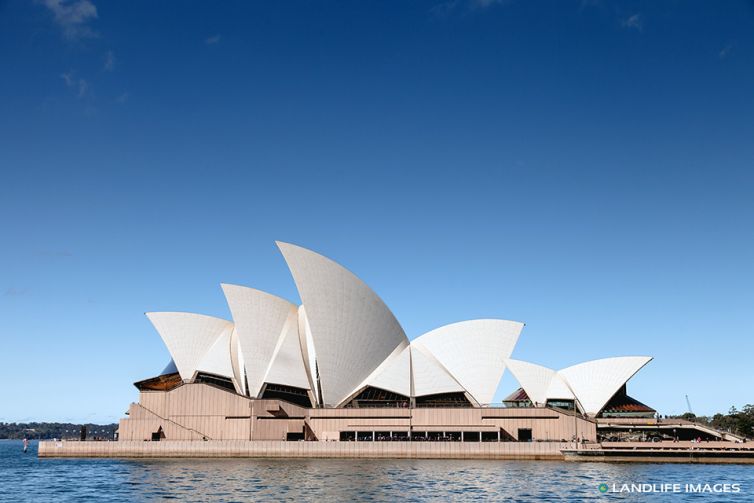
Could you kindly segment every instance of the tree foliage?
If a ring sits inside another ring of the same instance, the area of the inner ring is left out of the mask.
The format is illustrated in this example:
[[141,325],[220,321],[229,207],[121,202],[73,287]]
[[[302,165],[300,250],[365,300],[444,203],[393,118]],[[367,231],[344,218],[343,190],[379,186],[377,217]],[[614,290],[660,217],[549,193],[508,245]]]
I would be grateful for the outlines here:
[[100,425],[89,423],[85,424],[63,423],[34,422],[26,423],[8,423],[0,422],[0,439],[50,439],[54,438],[65,439],[76,439],[80,438],[81,427],[86,426],[88,439],[98,438],[108,440],[114,439],[114,432],[119,428],[117,424]]
[[748,403],[739,411],[735,406],[731,407],[727,414],[718,413],[711,417],[703,416],[695,416],[690,413],[686,413],[678,417],[707,425],[718,430],[728,432],[748,438],[754,437],[754,405]]

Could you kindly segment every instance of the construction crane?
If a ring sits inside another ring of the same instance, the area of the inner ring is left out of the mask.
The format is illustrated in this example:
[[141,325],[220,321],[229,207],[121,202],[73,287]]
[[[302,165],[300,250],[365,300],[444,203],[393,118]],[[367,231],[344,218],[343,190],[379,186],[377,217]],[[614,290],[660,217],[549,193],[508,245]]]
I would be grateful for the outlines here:
[[693,412],[690,401],[688,395],[685,395],[688,411],[691,414],[693,414]]

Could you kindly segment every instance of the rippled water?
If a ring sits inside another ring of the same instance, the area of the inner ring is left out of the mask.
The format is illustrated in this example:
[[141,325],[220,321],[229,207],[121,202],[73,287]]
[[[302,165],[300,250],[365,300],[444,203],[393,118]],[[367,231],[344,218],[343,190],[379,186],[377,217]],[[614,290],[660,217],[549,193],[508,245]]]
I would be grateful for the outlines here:
[[[551,462],[428,460],[226,459],[203,459],[185,460],[37,459],[35,443],[25,455],[20,441],[0,441],[0,501],[150,501],[172,499],[183,501],[230,501],[289,500],[320,501],[487,500],[513,499],[518,501],[609,499],[634,501],[642,499],[682,501],[754,501],[754,465],[611,464]],[[740,483],[742,492],[735,494],[602,494],[597,487],[602,483],[621,485],[625,483],[667,484],[678,483]]]

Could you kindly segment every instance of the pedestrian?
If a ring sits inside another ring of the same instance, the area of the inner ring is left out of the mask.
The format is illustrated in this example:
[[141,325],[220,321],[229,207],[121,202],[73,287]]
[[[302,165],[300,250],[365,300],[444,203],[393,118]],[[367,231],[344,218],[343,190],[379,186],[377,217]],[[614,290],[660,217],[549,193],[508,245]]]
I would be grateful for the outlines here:
[[28,447],[28,440],[25,436],[23,439],[23,452],[26,453],[27,453]]

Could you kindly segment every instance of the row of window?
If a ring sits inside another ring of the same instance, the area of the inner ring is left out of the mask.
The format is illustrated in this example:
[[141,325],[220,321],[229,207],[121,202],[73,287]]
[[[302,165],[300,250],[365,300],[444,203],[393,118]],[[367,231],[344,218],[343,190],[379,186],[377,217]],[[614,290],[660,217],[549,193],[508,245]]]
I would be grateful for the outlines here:
[[381,441],[438,441],[471,442],[495,442],[511,440],[507,435],[503,435],[498,431],[470,431],[466,432],[414,431],[410,433],[406,431],[342,431],[340,434],[340,441],[358,441],[362,442]]

